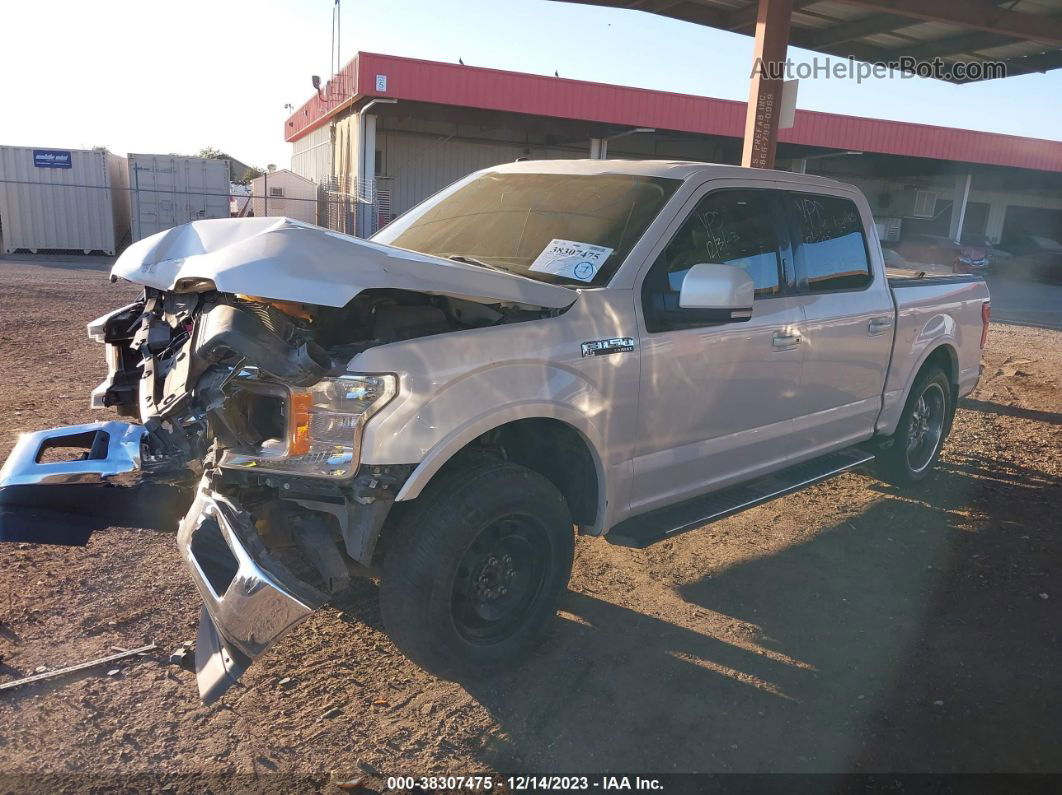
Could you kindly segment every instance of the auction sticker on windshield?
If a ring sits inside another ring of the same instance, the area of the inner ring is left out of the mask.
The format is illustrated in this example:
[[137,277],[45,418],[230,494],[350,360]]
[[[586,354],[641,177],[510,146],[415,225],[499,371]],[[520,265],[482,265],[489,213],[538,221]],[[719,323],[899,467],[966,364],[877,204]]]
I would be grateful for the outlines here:
[[538,256],[530,266],[529,270],[546,273],[586,282],[591,282],[614,249],[570,240],[553,239]]

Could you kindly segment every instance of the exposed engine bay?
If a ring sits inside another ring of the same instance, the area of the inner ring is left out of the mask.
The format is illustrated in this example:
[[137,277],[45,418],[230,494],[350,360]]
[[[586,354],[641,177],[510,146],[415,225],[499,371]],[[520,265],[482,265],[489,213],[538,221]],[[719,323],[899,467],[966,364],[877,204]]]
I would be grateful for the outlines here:
[[428,296],[400,290],[368,290],[340,309],[226,294],[214,291],[177,293],[148,288],[141,300],[91,324],[89,333],[108,346],[109,377],[93,394],[94,406],[115,408],[119,415],[139,418],[149,433],[148,450],[142,462],[145,472],[179,479],[202,474],[201,463],[213,449],[252,452],[285,440],[285,404],[268,385],[308,388],[326,378],[343,376],[351,359],[368,348],[398,341],[473,328],[537,319],[554,311],[507,304],[488,305],[444,296]]

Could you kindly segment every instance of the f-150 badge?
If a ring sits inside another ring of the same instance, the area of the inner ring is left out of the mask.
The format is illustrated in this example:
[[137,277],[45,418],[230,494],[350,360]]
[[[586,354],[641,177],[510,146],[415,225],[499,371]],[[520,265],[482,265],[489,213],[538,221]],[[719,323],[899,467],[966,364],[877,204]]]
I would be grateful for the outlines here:
[[635,346],[635,339],[628,337],[622,337],[620,338],[614,338],[583,342],[581,345],[582,357],[600,356],[633,351]]

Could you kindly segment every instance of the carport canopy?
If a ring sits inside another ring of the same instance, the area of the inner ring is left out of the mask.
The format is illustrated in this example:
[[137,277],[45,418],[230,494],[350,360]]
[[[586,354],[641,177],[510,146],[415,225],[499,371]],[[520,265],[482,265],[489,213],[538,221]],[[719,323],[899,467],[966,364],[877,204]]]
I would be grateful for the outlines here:
[[743,147],[742,166],[774,168],[782,85],[780,70],[762,66],[785,63],[788,44],[822,54],[888,66],[933,78],[962,83],[1048,71],[1062,67],[1062,0],[807,0],[555,0],[647,12],[756,37]]

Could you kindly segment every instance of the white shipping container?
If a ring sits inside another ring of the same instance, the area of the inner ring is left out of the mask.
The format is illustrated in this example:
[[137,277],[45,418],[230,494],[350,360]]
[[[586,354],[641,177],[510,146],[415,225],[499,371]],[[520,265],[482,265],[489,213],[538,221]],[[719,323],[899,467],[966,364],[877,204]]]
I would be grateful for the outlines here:
[[178,156],[129,153],[128,158],[128,174],[132,240],[137,240],[185,223],[206,218],[229,218],[229,161]]
[[99,151],[0,146],[0,234],[3,252],[54,250],[115,254],[125,239],[129,226],[128,203],[123,191],[124,159],[110,153]]

